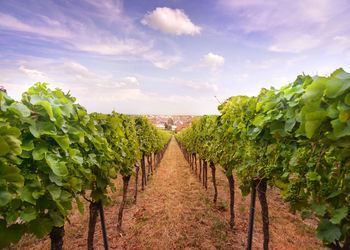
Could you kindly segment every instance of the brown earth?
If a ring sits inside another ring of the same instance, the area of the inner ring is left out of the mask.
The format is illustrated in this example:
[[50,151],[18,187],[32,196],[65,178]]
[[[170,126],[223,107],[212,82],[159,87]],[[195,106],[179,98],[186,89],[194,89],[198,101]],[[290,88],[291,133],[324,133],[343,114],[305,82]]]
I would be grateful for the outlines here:
[[[229,191],[226,178],[218,165],[217,170],[218,202],[216,207],[212,204],[213,187],[211,181],[211,172],[208,166],[208,191],[203,187],[196,176],[192,173],[177,144],[173,138],[161,163],[152,176],[144,191],[139,193],[136,205],[132,203],[135,184],[134,176],[129,184],[128,201],[124,212],[123,233],[118,235],[116,229],[118,211],[122,195],[122,188],[121,177],[116,181],[117,191],[113,196],[115,202],[112,206],[105,208],[105,213],[110,249],[245,249],[248,227],[249,202],[251,197],[242,197],[237,184],[235,188],[235,211],[236,215],[234,230],[230,230],[228,225],[229,215],[228,209],[229,199]],[[288,205],[284,204],[278,192],[269,188],[268,195],[270,226],[270,249],[322,249],[322,245],[314,235],[315,221],[303,222],[299,216],[288,213]],[[88,222],[88,204],[85,204],[85,215],[80,215],[75,208],[69,217],[71,223],[65,225],[64,249],[86,249]],[[10,249],[50,249],[50,238],[37,239],[26,235],[18,244]],[[263,236],[262,231],[262,221],[259,203],[257,202],[254,228],[253,249],[262,249]],[[95,249],[104,249],[100,224],[97,224],[95,236]]]

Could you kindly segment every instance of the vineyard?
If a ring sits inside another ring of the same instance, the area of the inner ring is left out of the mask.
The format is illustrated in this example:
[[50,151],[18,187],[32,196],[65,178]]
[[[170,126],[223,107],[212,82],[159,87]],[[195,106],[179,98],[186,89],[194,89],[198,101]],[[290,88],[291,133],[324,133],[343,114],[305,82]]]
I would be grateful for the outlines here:
[[[144,117],[130,117],[114,112],[108,115],[96,113],[88,114],[85,108],[75,103],[75,98],[58,89],[50,90],[47,85],[38,83],[23,94],[22,102],[17,102],[12,99],[4,92],[0,92],[1,109],[0,124],[0,160],[1,164],[0,171],[0,248],[15,244],[26,234],[32,234],[39,238],[50,235],[52,249],[62,249],[65,221],[69,222],[68,211],[72,209],[73,199],[81,213],[84,213],[82,199],[89,201],[89,228],[87,244],[88,249],[93,249],[94,234],[98,214],[100,214],[105,246],[108,249],[108,242],[104,216],[104,206],[111,204],[111,193],[116,191],[113,181],[119,174],[123,179],[123,192],[126,194],[130,177],[141,169],[142,174],[141,182],[143,191],[152,170],[160,161],[171,137],[170,133],[158,130]],[[117,229],[121,231],[125,195],[118,214]],[[136,203],[138,190],[136,188],[133,201]],[[145,162],[146,158],[148,162],[147,172]]]
[[[220,116],[204,116],[194,122],[191,128],[178,134],[177,139],[191,167],[203,180],[203,185],[207,187],[208,164],[212,171],[213,185],[216,187],[215,175],[215,164],[219,164],[227,177],[230,190],[230,219],[229,223],[232,229],[235,223],[234,207],[235,199],[233,172],[239,178],[242,195],[251,194],[251,208],[249,217],[248,250],[251,246],[256,192],[262,209],[263,231],[264,236],[263,249],[269,249],[269,222],[268,205],[266,197],[267,185],[277,187],[293,212],[300,211],[304,217],[316,216],[319,220],[316,236],[327,246],[333,249],[350,249],[350,164],[349,160],[350,154],[350,74],[339,68],[328,77],[298,76],[296,81],[280,89],[262,89],[258,97],[233,96],[219,106]],[[213,203],[217,200],[216,188]],[[198,168],[196,157],[200,159]]]
[[[9,97],[4,91],[0,91],[0,248],[47,248],[48,240],[52,249],[60,249],[69,247],[95,249],[97,229],[101,231],[104,249],[115,248],[123,249],[218,248],[274,249],[321,248],[322,244],[332,249],[350,249],[350,149],[350,74],[339,68],[327,77],[300,75],[295,81],[279,89],[262,89],[258,96],[233,96],[219,106],[220,115],[207,115],[196,118],[191,127],[176,134],[173,141],[169,132],[157,129],[143,116],[127,116],[114,111],[110,114],[89,113],[69,94],[58,89],[52,90],[45,84],[38,83],[22,94],[22,99],[18,102]],[[320,244],[313,235],[300,236],[300,242],[278,242],[278,232],[285,232],[283,227],[299,223],[299,214],[305,219],[310,219]],[[85,232],[84,242],[77,246],[72,235],[65,235],[66,228],[77,227]],[[282,218],[277,218],[278,209],[289,210],[293,221],[282,222]],[[255,222],[261,229],[258,236],[254,227],[255,210],[261,211],[261,221]],[[41,245],[36,241],[30,245],[30,237],[43,239],[46,245]],[[123,228],[123,217],[127,208],[127,228]],[[245,197],[250,195],[249,209],[245,210]],[[76,211],[87,218],[85,225]],[[275,222],[271,220],[271,209],[274,213]],[[116,207],[117,192],[121,196]],[[255,204],[257,193],[260,207]],[[134,223],[130,217],[130,211],[133,211]],[[262,239],[257,243],[253,237]],[[98,247],[103,245],[98,238]],[[65,245],[65,239],[69,240],[69,245]],[[101,226],[96,225],[99,218]]]

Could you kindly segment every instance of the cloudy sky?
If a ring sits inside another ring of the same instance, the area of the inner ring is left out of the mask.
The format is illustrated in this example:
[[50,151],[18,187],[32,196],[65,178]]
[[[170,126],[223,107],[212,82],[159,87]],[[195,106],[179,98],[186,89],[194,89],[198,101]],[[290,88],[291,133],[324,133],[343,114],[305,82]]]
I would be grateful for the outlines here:
[[0,2],[0,82],[14,99],[20,99],[21,93],[38,81],[50,83],[51,88],[60,88],[71,93],[90,112],[98,111],[108,113],[114,109],[118,112],[130,114],[216,114],[218,103],[233,95],[256,95],[262,87],[279,87],[294,80],[298,74],[327,75],[340,66],[350,72],[350,0],[167,0],[78,0],[14,0]]

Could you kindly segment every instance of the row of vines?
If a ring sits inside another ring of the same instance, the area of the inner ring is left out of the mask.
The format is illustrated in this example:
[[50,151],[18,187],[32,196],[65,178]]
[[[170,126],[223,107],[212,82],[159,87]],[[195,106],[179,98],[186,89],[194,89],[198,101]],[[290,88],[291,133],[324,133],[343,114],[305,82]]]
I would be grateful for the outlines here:
[[[9,97],[4,91],[0,91],[0,249],[17,243],[24,234],[32,234],[39,238],[50,235],[52,249],[62,249],[65,222],[69,220],[68,215],[74,201],[80,212],[84,212],[83,198],[89,202],[89,222],[88,249],[93,249],[94,232],[98,214],[100,214],[105,247],[108,248],[104,218],[103,206],[111,204],[111,194],[116,191],[113,180],[119,175],[123,180],[123,196],[116,224],[117,229],[121,231],[123,211],[129,181],[131,176],[136,175],[137,180],[140,167],[142,172],[142,190],[146,184],[148,176],[161,159],[167,146],[171,136],[168,132],[158,130],[150,123],[146,117],[138,116],[128,116],[114,112],[108,115],[97,113],[88,114],[85,108],[76,103],[76,99],[68,93],[63,93],[60,89],[50,90],[46,84],[38,83],[22,94],[22,100],[18,102]],[[137,198],[137,188],[138,184],[136,180],[135,203]],[[146,171],[145,159],[148,159],[148,171]]]
[[[233,172],[239,180],[242,195],[252,194],[251,207],[254,208],[256,191],[262,208],[264,241],[262,246],[268,250],[269,238],[269,227],[268,206],[266,197],[267,185],[278,188],[293,212],[298,210],[305,217],[315,216],[318,220],[317,232],[316,236],[323,241],[324,245],[333,249],[350,249],[350,101],[350,74],[339,68],[327,77],[301,75],[293,82],[279,89],[262,89],[258,97],[234,96],[228,99],[218,107],[221,115],[204,116],[194,121],[191,127],[177,134],[176,138],[192,168],[196,171],[197,167],[196,156],[203,161],[203,181],[206,186],[207,165],[209,164],[214,174],[213,182],[215,188],[215,164],[220,165],[227,177],[230,189],[230,226],[234,226],[234,183]],[[251,249],[251,237],[254,215],[251,208],[248,242],[247,247]],[[214,202],[217,196],[215,191]]]

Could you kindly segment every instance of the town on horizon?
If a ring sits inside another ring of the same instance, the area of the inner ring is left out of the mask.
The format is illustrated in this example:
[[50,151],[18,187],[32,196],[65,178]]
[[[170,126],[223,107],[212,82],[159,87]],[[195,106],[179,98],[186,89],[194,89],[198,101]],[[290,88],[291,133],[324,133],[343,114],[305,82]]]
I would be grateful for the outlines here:
[[150,122],[160,129],[169,130],[173,131],[178,132],[182,130],[191,126],[193,119],[198,116],[190,115],[145,115],[149,120]]

